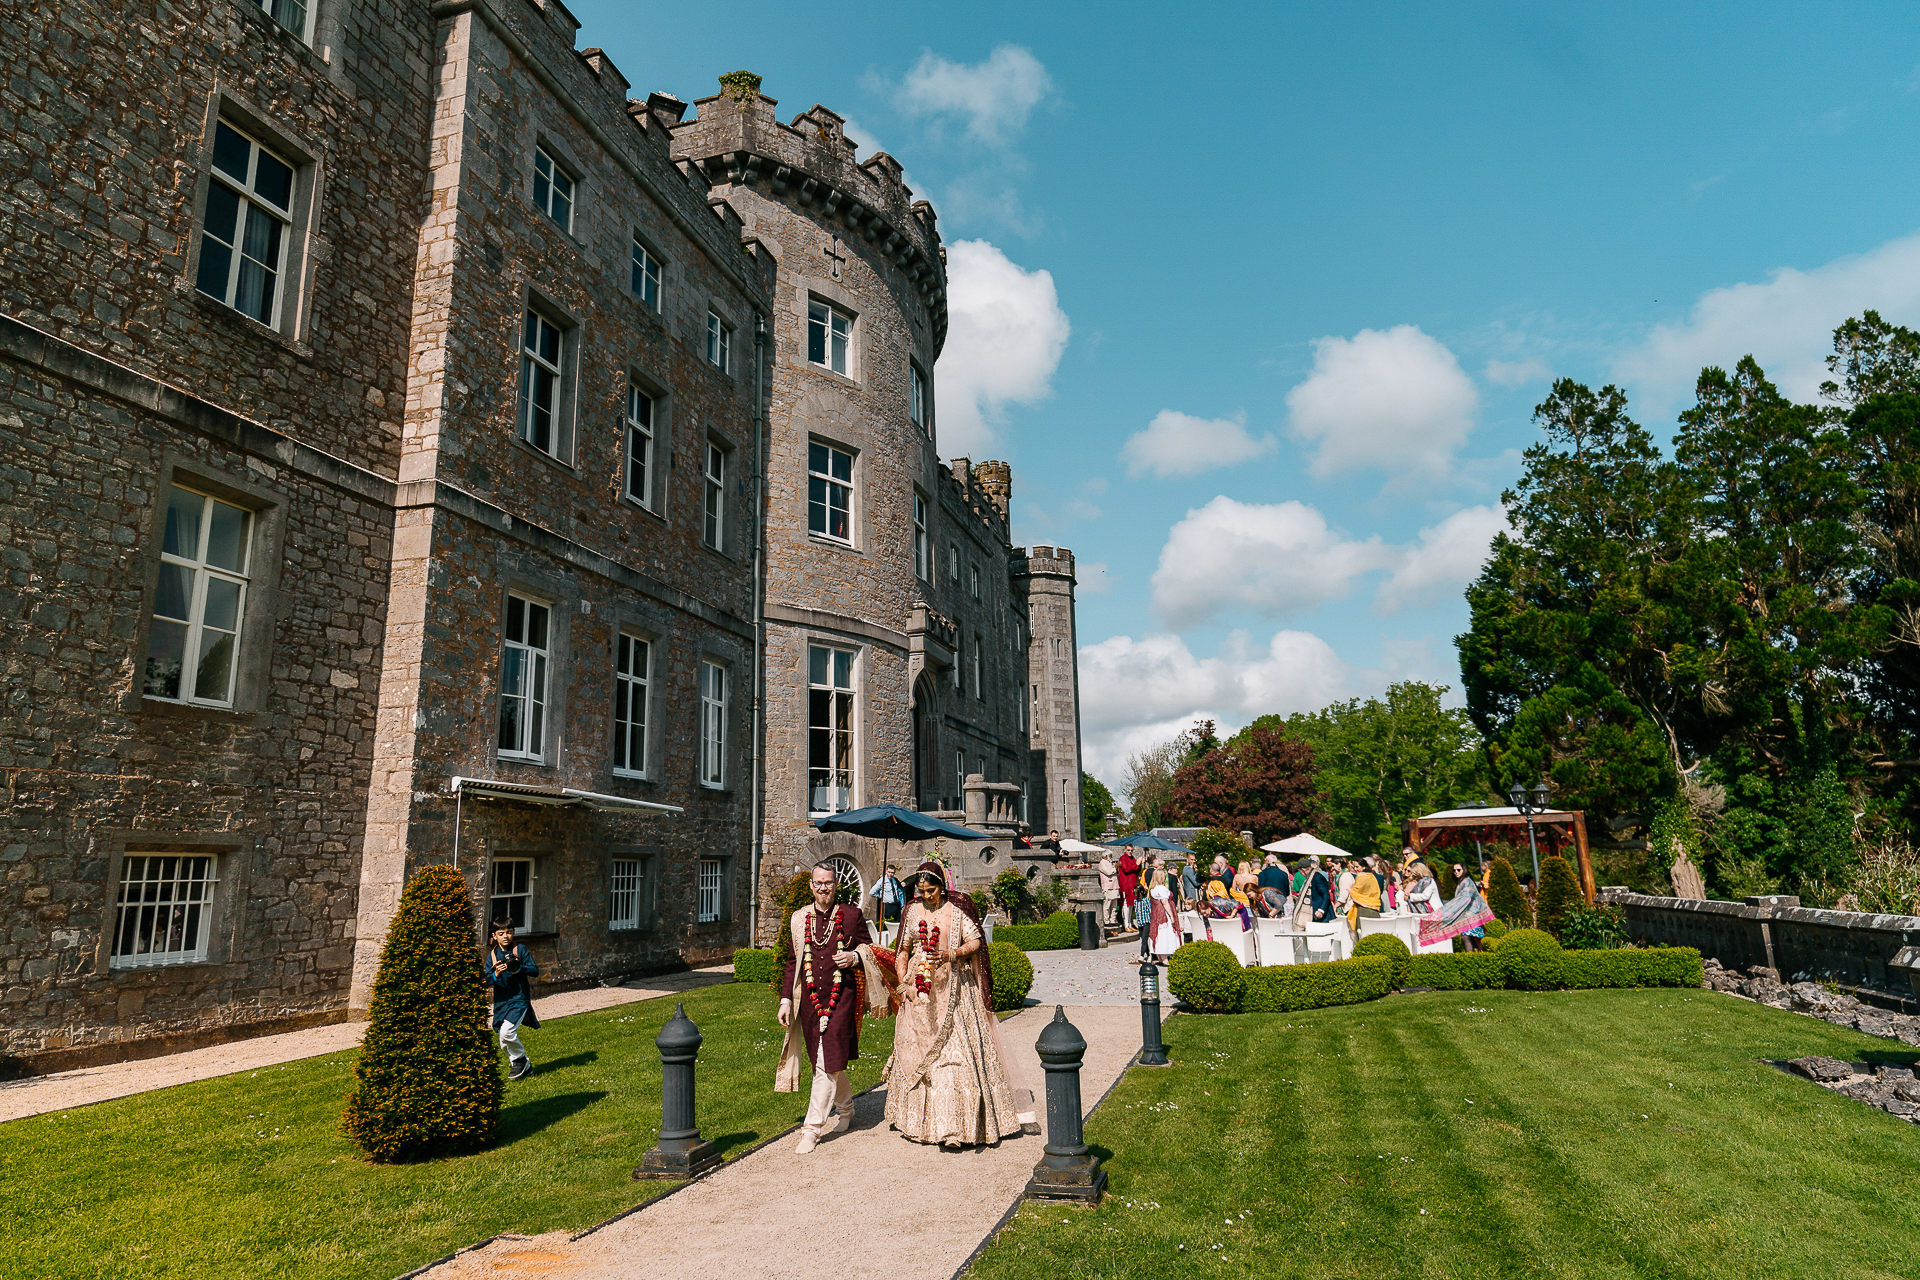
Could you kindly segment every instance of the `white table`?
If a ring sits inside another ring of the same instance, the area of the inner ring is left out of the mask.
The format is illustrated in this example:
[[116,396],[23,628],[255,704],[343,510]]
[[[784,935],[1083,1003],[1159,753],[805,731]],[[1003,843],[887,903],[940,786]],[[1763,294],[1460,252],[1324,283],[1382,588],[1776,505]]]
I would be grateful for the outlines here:
[[1406,913],[1384,914],[1377,918],[1360,917],[1358,933],[1361,938],[1374,934],[1387,933],[1399,938],[1413,954],[1430,954],[1451,951],[1451,940],[1446,940],[1423,948],[1419,940],[1419,925],[1425,917]]

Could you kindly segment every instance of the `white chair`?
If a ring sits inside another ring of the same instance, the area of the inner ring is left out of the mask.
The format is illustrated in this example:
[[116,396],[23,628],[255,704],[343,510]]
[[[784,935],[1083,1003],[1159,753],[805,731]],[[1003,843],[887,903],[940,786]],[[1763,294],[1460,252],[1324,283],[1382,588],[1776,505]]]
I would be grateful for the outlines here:
[[1259,963],[1264,966],[1303,963],[1304,948],[1301,935],[1290,930],[1287,920],[1262,918],[1256,921],[1255,934]]
[[1315,959],[1314,953],[1323,953],[1326,959],[1335,960],[1347,958],[1351,951],[1351,946],[1346,925],[1342,921],[1306,925],[1304,933],[1309,959]]
[[1178,913],[1179,927],[1186,940],[1197,941],[1207,940],[1208,932],[1205,921],[1197,912],[1182,911]]
[[1212,940],[1226,946],[1233,952],[1241,967],[1250,967],[1256,963],[1254,935],[1245,929],[1237,918],[1212,920]]

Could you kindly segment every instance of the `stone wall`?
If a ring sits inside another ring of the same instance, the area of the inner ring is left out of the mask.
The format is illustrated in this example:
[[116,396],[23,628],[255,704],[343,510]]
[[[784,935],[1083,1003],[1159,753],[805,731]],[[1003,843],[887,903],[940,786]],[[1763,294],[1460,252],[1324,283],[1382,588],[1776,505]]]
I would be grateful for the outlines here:
[[1037,696],[1030,699],[1030,735],[1035,796],[1042,802],[1032,818],[1035,831],[1058,830],[1062,836],[1084,840],[1081,759],[1074,560],[1072,551],[1062,547],[1038,546],[1018,553],[1013,570],[1027,597],[1034,636],[1028,652],[1029,681]]
[[1784,982],[1835,980],[1910,995],[1906,973],[1887,966],[1901,948],[1920,944],[1920,917],[1885,915],[1802,908],[1796,896],[1754,897],[1740,903],[1647,896],[1608,886],[1600,891],[1598,901],[1619,906],[1633,939],[1654,945],[1691,946],[1731,969],[1773,969]]

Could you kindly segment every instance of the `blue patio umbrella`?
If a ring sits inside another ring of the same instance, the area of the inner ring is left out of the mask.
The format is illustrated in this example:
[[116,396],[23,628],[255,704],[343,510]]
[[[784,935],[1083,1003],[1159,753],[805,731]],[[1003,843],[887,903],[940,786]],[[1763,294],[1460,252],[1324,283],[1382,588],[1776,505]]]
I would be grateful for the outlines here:
[[1149,832],[1141,832],[1110,842],[1105,842],[1107,847],[1120,847],[1125,846],[1160,851],[1191,852],[1187,847],[1176,844]]
[[[812,825],[823,831],[838,831],[871,838],[912,840],[941,836],[971,841],[992,839],[988,834],[951,823],[930,815],[889,802],[882,803],[812,820]],[[883,868],[887,863],[889,852],[883,844]]]

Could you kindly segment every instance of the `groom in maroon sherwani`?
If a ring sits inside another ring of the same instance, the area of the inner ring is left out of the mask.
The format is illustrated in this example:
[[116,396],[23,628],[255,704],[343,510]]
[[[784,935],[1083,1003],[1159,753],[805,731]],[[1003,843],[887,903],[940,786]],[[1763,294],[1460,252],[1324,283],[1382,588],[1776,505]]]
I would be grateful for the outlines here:
[[[778,1021],[788,1029],[775,1089],[793,1092],[799,1084],[797,1029],[814,1070],[809,1105],[797,1152],[809,1153],[824,1134],[845,1131],[851,1124],[851,1086],[846,1073],[847,1063],[858,1056],[858,1035],[864,984],[874,963],[867,923],[857,906],[835,904],[839,884],[833,868],[824,864],[815,867],[809,881],[813,901],[785,922],[793,945],[783,973]],[[829,1109],[838,1112],[829,1129]]]

